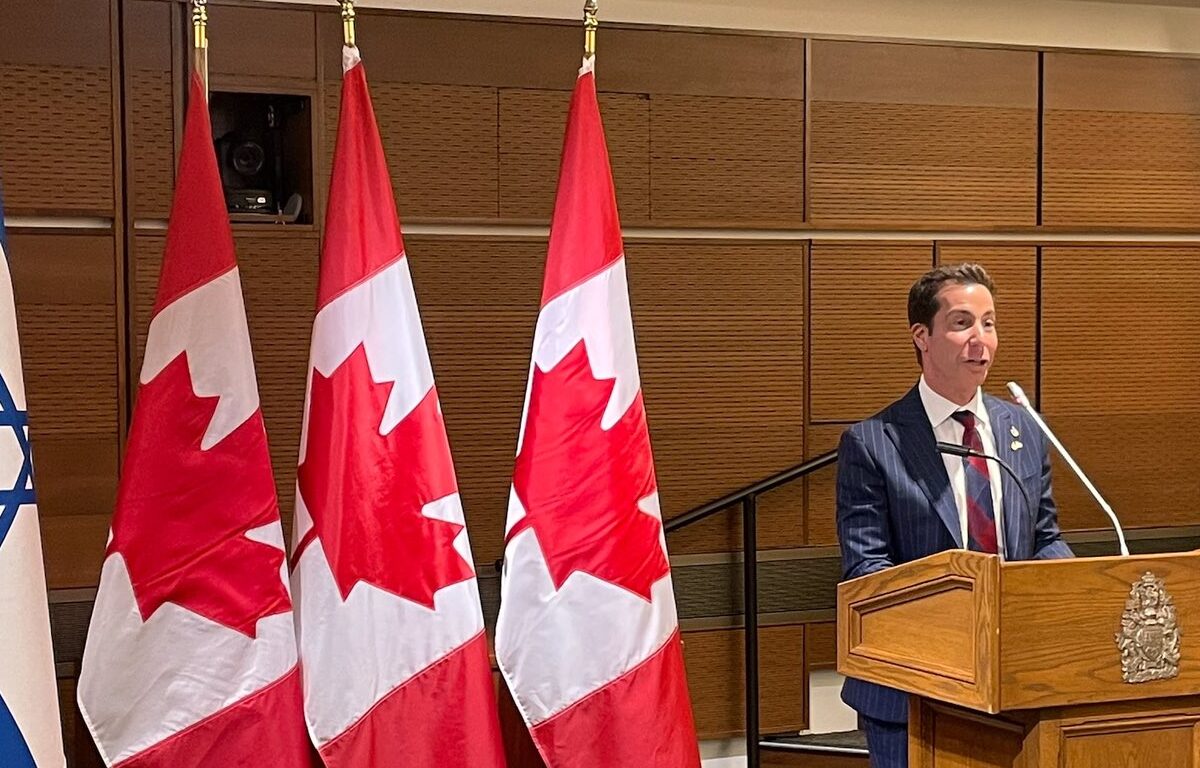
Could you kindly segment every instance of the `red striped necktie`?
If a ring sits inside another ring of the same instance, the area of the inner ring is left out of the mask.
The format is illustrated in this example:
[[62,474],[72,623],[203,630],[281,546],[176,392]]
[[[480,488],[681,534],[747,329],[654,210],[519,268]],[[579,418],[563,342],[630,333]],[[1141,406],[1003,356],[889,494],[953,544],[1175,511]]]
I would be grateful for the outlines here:
[[[968,549],[991,554],[998,552],[995,518],[991,487],[989,461],[979,457],[963,457],[966,485]],[[964,427],[963,446],[973,451],[984,453],[984,446],[978,428],[975,414],[969,411],[957,411],[952,417]]]

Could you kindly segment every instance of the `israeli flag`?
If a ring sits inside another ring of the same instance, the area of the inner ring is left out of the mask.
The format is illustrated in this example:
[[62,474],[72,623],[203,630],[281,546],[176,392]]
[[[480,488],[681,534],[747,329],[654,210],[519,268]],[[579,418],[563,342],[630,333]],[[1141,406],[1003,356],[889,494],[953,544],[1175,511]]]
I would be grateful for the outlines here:
[[14,298],[3,223],[3,200],[0,188],[0,765],[4,768],[60,768],[65,766],[49,625],[47,597],[28,434],[26,402],[17,329]]

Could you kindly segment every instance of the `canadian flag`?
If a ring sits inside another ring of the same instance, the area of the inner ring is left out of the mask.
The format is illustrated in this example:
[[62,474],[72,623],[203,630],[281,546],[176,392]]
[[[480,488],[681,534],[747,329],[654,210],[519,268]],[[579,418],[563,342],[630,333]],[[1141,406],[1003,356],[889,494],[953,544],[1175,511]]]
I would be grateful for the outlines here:
[[509,505],[501,606],[496,636],[496,658],[540,752],[550,768],[597,766],[652,768],[694,767],[700,763],[688,692],[635,349],[624,256],[613,185],[595,91],[593,58],[585,59],[570,106],[529,379]]
[[310,765],[310,751],[304,728],[300,682],[282,531],[256,382],[238,269],[214,153],[204,88],[198,75],[192,78],[175,197],[108,546],[77,688],[80,708],[107,766],[146,768],[211,765],[290,768]]
[[308,728],[327,766],[339,768],[400,765],[479,768],[505,765],[479,595],[449,446],[427,350],[381,142],[357,48],[345,48],[342,100],[312,338],[307,403],[300,448],[293,576]]

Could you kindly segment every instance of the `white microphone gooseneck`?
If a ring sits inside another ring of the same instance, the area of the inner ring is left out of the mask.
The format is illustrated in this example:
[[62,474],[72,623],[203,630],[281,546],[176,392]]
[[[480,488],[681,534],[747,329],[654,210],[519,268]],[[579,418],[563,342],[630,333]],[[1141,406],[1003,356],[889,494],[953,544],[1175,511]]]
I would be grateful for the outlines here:
[[1129,556],[1129,552],[1122,527],[1114,511],[1093,484],[1035,409],[1033,408],[1021,387],[1015,382],[1009,381],[1006,386],[1017,403],[1023,407],[1074,472],[1109,518],[1117,534],[1121,555]]

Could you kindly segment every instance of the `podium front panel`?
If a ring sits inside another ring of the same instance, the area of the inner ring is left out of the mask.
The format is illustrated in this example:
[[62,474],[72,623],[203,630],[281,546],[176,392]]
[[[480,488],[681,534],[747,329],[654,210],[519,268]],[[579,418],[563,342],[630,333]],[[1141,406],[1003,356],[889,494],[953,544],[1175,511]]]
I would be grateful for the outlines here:
[[1000,571],[1001,709],[1007,710],[1181,696],[1200,692],[1200,555],[1193,553],[1006,563]]
[[998,572],[998,558],[957,550],[946,552],[839,584],[839,642],[838,671],[843,674],[987,712],[998,712],[999,635],[995,626]]

